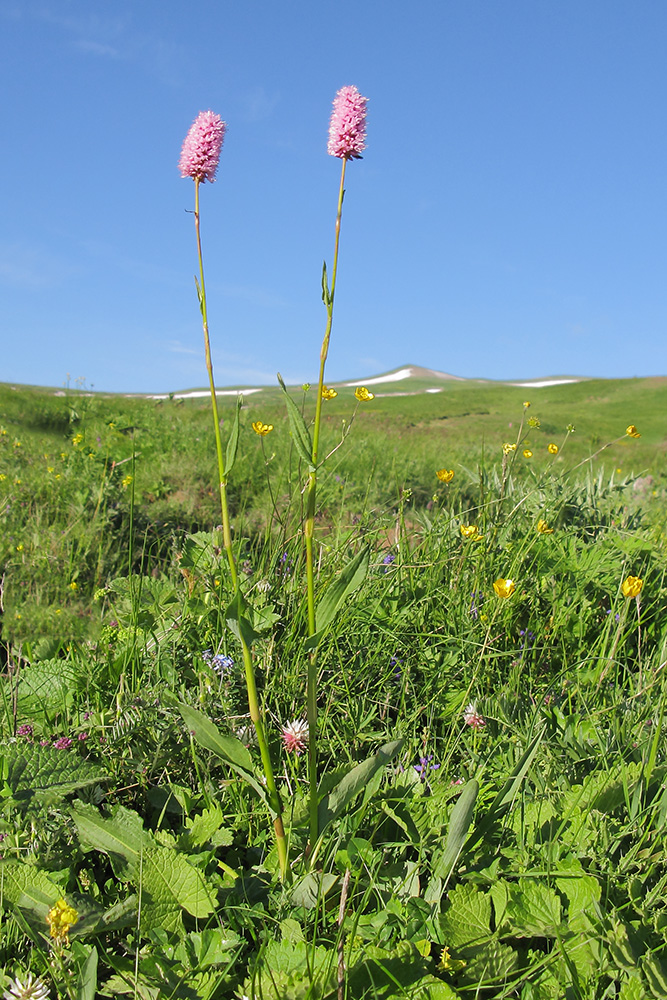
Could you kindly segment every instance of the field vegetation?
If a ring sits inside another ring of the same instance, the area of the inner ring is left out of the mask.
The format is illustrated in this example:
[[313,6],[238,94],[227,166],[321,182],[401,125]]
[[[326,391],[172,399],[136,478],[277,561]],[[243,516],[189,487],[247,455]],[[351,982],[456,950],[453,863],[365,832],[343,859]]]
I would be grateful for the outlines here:
[[[451,382],[432,394],[418,378],[375,387],[375,399],[359,402],[350,387],[324,403],[314,545],[318,634],[309,638],[302,528],[308,477],[279,388],[246,395],[240,413],[238,454],[227,485],[239,588],[230,582],[222,533],[210,404],[203,400],[133,398],[12,386],[0,387],[1,760],[0,964],[5,988],[32,975],[55,995],[86,1000],[106,996],[312,1000],[335,998],[642,1000],[667,996],[667,764],[664,733],[667,686],[665,456],[666,379],[591,380],[530,390],[491,383]],[[272,834],[275,815],[249,716],[242,643],[251,648],[288,846],[286,871]],[[309,834],[308,740],[316,737],[318,752],[318,837]],[[318,732],[307,732],[306,677],[316,646]],[[292,388],[288,394],[311,426],[315,389]],[[224,438],[233,433],[237,401],[224,395],[219,402]]]

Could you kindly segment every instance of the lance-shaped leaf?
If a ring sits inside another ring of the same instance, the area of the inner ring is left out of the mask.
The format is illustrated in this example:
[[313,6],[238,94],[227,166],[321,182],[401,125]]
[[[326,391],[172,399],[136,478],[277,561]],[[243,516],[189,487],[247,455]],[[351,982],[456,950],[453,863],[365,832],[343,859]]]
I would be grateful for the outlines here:
[[[251,786],[262,800],[269,806],[267,791],[261,780],[247,747],[239,740],[234,737],[224,736],[210,719],[197,710],[173,698],[173,703],[180,713],[188,729],[193,735],[195,740],[199,745],[213,753]],[[171,698],[166,699],[171,702]]]
[[97,993],[97,981],[98,953],[96,948],[93,945],[85,960],[80,966],[78,983],[76,996],[77,1000],[95,1000]]
[[290,427],[290,432],[300,457],[308,466],[311,471],[315,469],[312,459],[312,442],[309,430],[297,405],[290,395],[279,372],[278,380],[284,394]]
[[468,849],[477,845],[486,835],[498,820],[508,812],[519,790],[520,786],[535,758],[545,731],[541,730],[532,740],[516,766],[491,804],[488,811],[476,825],[466,845]]
[[327,588],[316,609],[316,629],[320,633],[330,624],[346,597],[359,588],[367,576],[370,558],[370,551],[369,547],[365,547],[351,559],[332,583]]
[[380,748],[374,756],[369,758],[352,768],[328,794],[323,797],[319,804],[318,813],[318,827],[320,836],[329,824],[335,820],[344,810],[347,806],[367,785],[376,772],[386,766],[400,750],[405,742],[402,738],[386,744]]
[[465,784],[451,812],[448,830],[443,852],[434,867],[434,876],[447,880],[455,865],[461,852],[471,824],[475,805],[479,790],[479,783],[473,778]]
[[246,603],[240,590],[237,590],[235,595],[225,611],[225,618],[227,626],[233,633],[239,641],[250,647],[257,637],[257,634],[252,627],[246,614],[247,608]]
[[322,277],[322,300],[326,307],[329,308],[331,304],[331,298],[328,283],[326,261],[323,262]]
[[240,418],[240,412],[242,404],[242,396],[238,394],[237,399],[235,415],[230,435],[227,444],[225,462],[225,483],[235,463],[238,450]]

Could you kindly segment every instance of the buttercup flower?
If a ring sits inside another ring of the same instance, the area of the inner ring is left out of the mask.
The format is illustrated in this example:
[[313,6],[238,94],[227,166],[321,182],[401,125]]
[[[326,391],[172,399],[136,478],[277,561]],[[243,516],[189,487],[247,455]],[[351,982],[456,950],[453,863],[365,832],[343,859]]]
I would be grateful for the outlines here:
[[336,390],[332,388],[328,388],[327,386],[323,385],[322,390],[322,398],[325,400],[330,400],[336,397],[338,394]]
[[470,726],[476,729],[484,727],[486,724],[484,717],[477,711],[476,703],[469,703],[465,710],[464,709],[463,717],[465,724]]
[[638,431],[635,425],[631,424],[626,429],[626,434],[631,437],[638,438],[642,435]]
[[78,922],[79,917],[76,909],[67,904],[66,900],[61,897],[48,912],[46,919],[50,929],[50,934],[56,943],[68,945],[69,941],[68,937],[70,928]]
[[625,597],[634,598],[639,596],[643,586],[643,579],[635,576],[629,576],[621,583],[621,588],[622,592]]
[[333,102],[333,111],[331,117],[327,150],[329,154],[344,159],[361,158],[361,153],[365,150],[366,132],[366,107],[368,99],[362,96],[355,86],[345,86],[338,91]]
[[297,756],[301,754],[307,745],[309,737],[309,730],[307,721],[298,719],[287,723],[282,729],[282,738],[284,746],[287,752],[294,752]]
[[358,401],[369,401],[375,398],[373,393],[368,391],[367,387],[358,387],[355,391],[355,396]]
[[182,177],[191,177],[197,180],[214,182],[226,129],[226,124],[220,116],[209,110],[200,112],[190,128],[183,143],[178,167]]
[[41,978],[37,977],[33,977],[32,973],[28,972],[23,982],[18,976],[10,983],[8,988],[3,994],[3,1000],[46,1000],[50,996],[48,988]]
[[516,591],[516,584],[512,579],[499,578],[493,583],[494,590],[497,596],[504,599],[509,597]]
[[440,481],[447,483],[451,482],[454,476],[454,470],[448,470],[444,468],[437,471],[436,475]]
[[548,452],[553,455],[554,455],[558,454],[559,448],[557,447],[559,446],[554,443],[549,443],[548,448]]
[[257,421],[252,423],[252,429],[260,436],[265,436],[273,430],[273,425],[269,424],[266,424],[261,421]]
[[529,408],[531,404],[530,401],[524,401],[523,404],[523,406],[525,409]]
[[537,523],[537,531],[544,534],[550,534],[554,532],[554,529],[549,527],[548,523],[544,519],[539,519]]
[[468,526],[461,524],[460,527],[460,531],[463,538],[470,539],[476,539],[480,537],[477,525],[468,525]]
[[502,447],[504,455],[508,455],[516,450],[516,446],[517,447],[515,443],[504,443]]
[[529,459],[533,457],[533,452],[529,449],[527,448],[523,450],[523,454],[524,458]]

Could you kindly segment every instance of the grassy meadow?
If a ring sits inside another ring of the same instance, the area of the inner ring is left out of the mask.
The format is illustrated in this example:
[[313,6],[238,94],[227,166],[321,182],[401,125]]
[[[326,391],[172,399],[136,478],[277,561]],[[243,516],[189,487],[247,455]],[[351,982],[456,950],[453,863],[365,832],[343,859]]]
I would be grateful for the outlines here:
[[[493,383],[447,382],[434,394],[425,376],[376,386],[376,399],[358,403],[349,387],[325,403],[314,535],[318,681],[319,837],[309,838],[305,739],[284,737],[306,718],[307,620],[303,527],[306,477],[279,388],[245,395],[240,415],[239,451],[227,485],[242,605],[225,566],[210,402],[204,399],[158,399],[0,385],[1,642],[0,985],[38,975],[55,996],[274,1000],[516,998],[523,1000],[640,1000],[667,996],[666,547],[667,379],[592,380],[528,389]],[[251,648],[289,849],[289,871],[281,877],[265,776],[249,718],[241,638]],[[233,433],[236,400],[219,397],[223,437]],[[315,388],[289,391],[309,425]],[[258,420],[274,427],[262,437],[251,428]]]

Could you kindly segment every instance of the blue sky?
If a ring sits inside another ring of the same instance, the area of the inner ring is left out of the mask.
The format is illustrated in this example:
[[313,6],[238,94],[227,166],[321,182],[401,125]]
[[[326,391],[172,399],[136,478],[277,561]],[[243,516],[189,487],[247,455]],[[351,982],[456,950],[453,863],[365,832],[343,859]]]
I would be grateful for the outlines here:
[[348,167],[335,319],[327,372],[330,380],[363,377],[410,362],[464,376],[503,379],[575,374],[609,377],[666,374],[667,252],[665,239],[667,134],[665,127],[667,4],[651,0],[434,0],[322,3],[305,0],[183,3],[167,0],[0,0],[0,47],[3,219],[0,229],[1,381],[61,386],[68,374],[107,391],[169,391],[206,384],[201,328],[194,287],[193,183],[176,169],[182,140],[197,112],[211,108],[229,123],[217,181],[202,187],[202,227],[215,370],[218,384],[274,383],[277,370],[291,383],[315,379],[325,316],[319,292],[322,259],[331,260],[340,161],[325,153],[331,103],[338,87],[354,83],[369,100],[367,152]]

